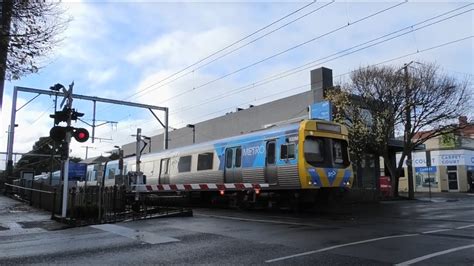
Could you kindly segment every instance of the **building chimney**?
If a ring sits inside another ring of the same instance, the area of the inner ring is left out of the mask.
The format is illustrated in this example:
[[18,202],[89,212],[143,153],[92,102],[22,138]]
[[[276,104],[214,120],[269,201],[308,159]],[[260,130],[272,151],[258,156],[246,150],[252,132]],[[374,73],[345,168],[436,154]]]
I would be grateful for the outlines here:
[[459,123],[459,126],[466,126],[468,123],[467,116],[460,116],[458,119]]
[[314,102],[319,102],[324,100],[325,92],[327,89],[333,86],[333,81],[332,70],[328,68],[322,67],[321,68],[315,69],[310,72],[311,88],[313,92]]

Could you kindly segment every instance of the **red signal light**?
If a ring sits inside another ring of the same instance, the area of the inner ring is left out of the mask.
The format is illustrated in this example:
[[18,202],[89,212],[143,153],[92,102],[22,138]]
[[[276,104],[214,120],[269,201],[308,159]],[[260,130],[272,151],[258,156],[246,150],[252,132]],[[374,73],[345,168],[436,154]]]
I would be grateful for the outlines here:
[[74,133],[73,135],[76,141],[81,142],[86,142],[89,138],[89,133],[86,129],[82,128],[76,128],[73,133]]

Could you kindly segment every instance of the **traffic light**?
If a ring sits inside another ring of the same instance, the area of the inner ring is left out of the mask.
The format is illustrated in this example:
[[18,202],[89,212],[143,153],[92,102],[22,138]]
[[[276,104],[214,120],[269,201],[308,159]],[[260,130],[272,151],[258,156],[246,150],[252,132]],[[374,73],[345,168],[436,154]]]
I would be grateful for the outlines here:
[[81,142],[86,142],[89,138],[89,132],[84,128],[73,128],[73,136],[75,139],[77,141],[83,143]]

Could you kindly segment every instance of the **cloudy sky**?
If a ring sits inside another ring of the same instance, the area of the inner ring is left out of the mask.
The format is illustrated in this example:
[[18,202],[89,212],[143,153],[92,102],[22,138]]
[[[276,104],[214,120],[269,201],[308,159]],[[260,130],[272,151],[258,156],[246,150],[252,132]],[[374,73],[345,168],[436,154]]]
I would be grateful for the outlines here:
[[[444,72],[459,79],[473,78],[474,72],[473,4],[469,2],[380,1],[376,2],[345,1],[327,2],[276,2],[258,1],[233,2],[83,1],[65,2],[66,15],[72,18],[63,41],[47,59],[40,72],[6,84],[3,108],[1,116],[0,150],[5,152],[13,86],[20,86],[45,89],[58,82],[67,85],[74,81],[74,93],[170,107],[170,126],[177,128],[221,115],[240,107],[244,108],[251,104],[256,105],[298,93],[309,89],[309,70],[323,66],[333,69],[336,84],[348,78],[347,73],[359,67],[382,63],[399,65],[412,61],[437,63]],[[148,110],[98,103],[97,120],[118,121],[115,125],[107,124],[97,128],[97,137],[104,139],[93,144],[89,142],[82,144],[72,143],[72,155],[85,157],[85,146],[91,146],[89,156],[104,155],[116,145],[132,142],[137,127],[141,127],[146,135],[159,133],[160,126]],[[14,148],[15,152],[28,152],[39,136],[47,136],[52,125],[53,98],[41,95],[18,112]],[[92,103],[75,99],[74,106],[85,114],[84,121],[92,122]],[[17,103],[20,107],[35,95],[21,92]],[[87,126],[79,122],[75,126]]]

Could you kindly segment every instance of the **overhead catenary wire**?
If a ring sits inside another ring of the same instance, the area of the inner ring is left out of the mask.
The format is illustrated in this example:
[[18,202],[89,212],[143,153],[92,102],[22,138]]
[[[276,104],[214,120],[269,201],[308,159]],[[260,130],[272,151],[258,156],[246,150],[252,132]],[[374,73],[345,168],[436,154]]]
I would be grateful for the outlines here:
[[[318,1],[313,1],[293,11],[255,31],[237,40],[214,52],[208,55],[192,64],[187,66],[176,72],[142,89],[125,98],[129,98],[135,96],[148,89],[181,73],[199,64],[228,49],[245,40],[246,40],[255,35],[288,18],[304,9],[305,9],[316,3]],[[286,26],[292,24],[287,22]],[[335,1],[329,2],[329,4],[333,3]],[[321,9],[319,7],[316,11]],[[297,21],[295,19],[292,23]],[[191,70],[188,74],[193,72]],[[325,7],[327,4],[322,6]],[[310,13],[314,13],[314,11]],[[281,29],[282,27],[278,28]]]
[[[472,11],[472,9],[468,10],[462,12],[418,28],[413,28],[441,17],[455,12],[465,8],[473,4],[468,4],[461,7],[448,11],[414,24],[381,36],[329,55],[285,71],[279,73],[258,81],[253,82],[248,85],[243,86],[213,97],[213,98],[195,105],[184,107],[176,111],[171,113],[171,115],[185,111],[205,104],[210,103],[229,96],[260,86],[264,85],[269,83],[295,74],[313,67],[315,63],[319,62],[320,64],[332,61],[336,59],[371,47],[402,36],[415,31],[441,22],[463,14]],[[405,31],[410,29],[410,31],[397,35],[392,38],[384,40],[351,52],[350,51],[354,49],[382,39],[401,32]],[[341,54],[343,54],[335,58],[330,58]],[[320,61],[327,59],[326,61],[320,62]]]
[[[326,62],[331,61],[346,55],[354,53],[363,49],[366,49],[375,45],[382,43],[383,42],[379,42],[355,51],[350,52],[329,60],[325,61]],[[472,11],[472,9],[463,12],[459,14],[449,17],[428,25],[422,27],[426,27],[462,14],[468,12]],[[456,10],[458,10],[466,7],[473,4],[468,4],[468,5],[449,11],[437,16],[438,17],[451,13]],[[293,72],[285,76],[281,76],[275,79],[274,79],[267,81],[267,83],[282,78],[286,77],[292,74],[294,74],[297,72]],[[254,82],[249,86],[254,87],[263,85],[262,83],[258,83],[262,81],[256,81],[258,82]],[[382,41],[385,42],[408,33],[409,33],[413,31],[409,31],[393,38],[387,40]],[[420,25],[421,23],[429,21],[434,19],[435,18],[431,18],[417,24],[415,25]],[[309,65],[314,63],[314,61],[304,65],[303,66],[314,67]],[[298,72],[308,69],[306,68],[304,69],[299,69]],[[369,43],[375,41],[373,40],[364,43]],[[418,52],[427,51],[427,49],[426,49],[422,50]],[[420,28],[416,29],[412,29],[414,30],[418,30],[422,28],[421,26]],[[297,68],[293,68],[295,69],[288,70],[291,71],[297,69]],[[399,30],[395,32],[400,32],[403,30]],[[389,34],[387,35],[383,35],[386,36],[391,35]],[[454,42],[461,41],[459,40],[458,40]],[[472,36],[471,37],[467,37],[467,38],[471,38]],[[412,54],[416,54],[417,52],[416,53],[412,53]],[[301,66],[300,66],[299,68],[303,67]],[[381,37],[377,38],[380,39]],[[358,45],[359,46],[362,44]]]
[[[474,38],[473,35],[447,42],[427,48],[418,50],[417,51],[400,56],[374,64],[372,64],[364,68],[372,67],[379,65],[384,64],[398,60],[411,56],[418,54],[436,49],[456,43],[458,43],[470,39]],[[193,119],[205,118],[205,117],[228,110],[235,108],[235,107],[228,108],[227,108],[202,115]],[[273,96],[280,94],[306,86],[310,86],[311,84],[304,85],[289,89],[270,95]],[[258,100],[264,99],[269,97],[266,96],[261,98],[238,104],[236,107],[241,106],[247,104],[253,103]],[[337,78],[352,73],[357,70],[353,70],[345,73],[334,76],[333,78]],[[177,124],[179,126],[187,123],[184,122]]]
[[[331,1],[322,6],[321,6],[294,19],[270,31],[254,39],[223,54],[222,54],[215,58],[187,72],[168,82],[163,85],[167,85],[186,76],[190,74],[223,58],[269,35],[279,30],[288,26],[293,23],[306,17],[322,9],[335,2],[336,1]],[[156,85],[161,83],[194,66],[219,53],[224,51],[247,38],[244,38],[239,41],[232,44],[220,50],[190,66],[171,75],[140,90],[128,97],[143,95],[145,94]],[[296,12],[292,12],[293,15]],[[163,87],[161,86],[155,89]],[[285,18],[289,16],[288,14]],[[281,19],[277,21],[281,21]]]
[[[441,48],[450,45],[454,44],[470,39],[474,38],[474,36],[470,35],[472,36],[468,36],[429,47],[424,49],[420,49],[414,52],[409,53],[376,63],[365,67],[366,68],[388,63],[398,60],[426,52]],[[310,86],[312,84],[306,84],[296,87],[292,87],[292,88],[277,92],[271,95],[269,95],[249,101],[241,103],[232,107],[227,107],[224,109],[222,109],[201,115],[193,119],[195,120],[201,118],[205,118],[212,115],[236,108],[236,107],[256,102],[256,101],[271,97],[291,91],[294,91],[298,89]],[[332,78],[336,78],[353,73],[355,70],[336,75]],[[175,124],[174,127],[178,128],[184,125],[188,122],[180,122],[182,123]]]
[[[349,24],[344,24],[344,25],[308,40],[286,49],[267,57],[240,68],[197,86],[184,91],[178,94],[161,101],[163,103],[171,100],[204,87],[235,74],[277,57],[284,54],[317,40],[335,33],[350,26],[358,23],[368,19],[402,5],[406,3],[406,1],[404,2],[398,3],[387,8],[378,11],[369,15],[363,17]],[[146,93],[152,92],[151,90]],[[169,83],[162,85],[163,86]],[[160,87],[154,88],[156,89]]]
[[[174,114],[188,110],[226,97],[267,84],[274,81],[290,76],[313,67],[319,61],[318,65],[340,58],[340,56],[332,59],[330,58],[341,54],[345,56],[371,47],[383,43],[410,33],[436,24],[458,16],[471,11],[472,9],[461,12],[451,16],[417,28],[413,28],[418,26],[447,14],[452,13],[462,8],[458,8],[430,18],[420,22],[381,36],[329,55],[299,66],[279,73],[266,78],[232,90],[226,92],[213,97],[207,101],[194,105],[179,109],[170,114]],[[374,42],[393,35],[407,30],[407,29],[411,30],[397,35],[391,38],[374,43]],[[349,52],[350,51],[361,46],[362,48]],[[327,61],[320,62],[320,61],[325,60]],[[368,45],[370,43],[374,44]],[[363,47],[364,45],[368,46]]]
[[[474,37],[474,36],[466,36],[468,37],[461,38],[453,41],[447,42],[427,48],[418,50],[415,52],[410,53],[394,58],[380,62],[370,66],[374,66],[382,64],[387,63],[404,58],[410,56],[425,52],[443,47],[449,45],[463,41]],[[333,58],[324,62],[320,63],[321,64],[338,59],[353,53],[360,51],[362,49],[358,49],[358,50]],[[266,83],[262,83],[253,85],[249,89],[269,83],[278,79],[284,78],[290,75],[284,75],[286,76],[279,77],[274,80],[266,81]],[[352,71],[333,77],[336,78],[342,75],[346,75],[353,72]],[[183,122],[179,124],[172,126],[178,129],[180,124],[187,124]],[[219,112],[213,112],[200,117],[208,116]],[[247,103],[253,103],[256,100],[253,100]],[[117,131],[122,131],[129,128],[125,128]],[[467,12],[472,11],[472,9],[464,12],[463,13]],[[375,45],[370,45],[370,47],[364,48],[366,49],[371,47]],[[306,69],[297,71],[300,72],[306,70]],[[203,103],[200,103],[201,106],[207,102]],[[403,33],[405,34],[411,33],[409,32]],[[247,86],[242,87],[247,89]],[[228,110],[229,108],[223,109]],[[246,103],[242,103],[241,105]],[[313,67],[315,66],[310,66]],[[291,73],[294,74],[296,73]]]

